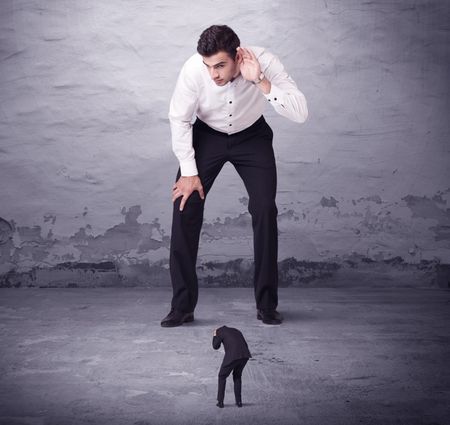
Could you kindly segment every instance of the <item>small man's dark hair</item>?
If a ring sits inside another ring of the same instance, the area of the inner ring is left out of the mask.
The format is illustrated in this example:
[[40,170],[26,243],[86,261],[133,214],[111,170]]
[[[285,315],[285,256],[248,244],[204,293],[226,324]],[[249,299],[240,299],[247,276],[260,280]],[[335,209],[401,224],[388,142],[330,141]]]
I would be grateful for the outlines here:
[[221,51],[225,51],[234,61],[237,52],[236,50],[240,45],[240,40],[234,31],[229,27],[225,25],[213,25],[203,31],[198,41],[197,52],[201,55],[207,57],[214,55]]

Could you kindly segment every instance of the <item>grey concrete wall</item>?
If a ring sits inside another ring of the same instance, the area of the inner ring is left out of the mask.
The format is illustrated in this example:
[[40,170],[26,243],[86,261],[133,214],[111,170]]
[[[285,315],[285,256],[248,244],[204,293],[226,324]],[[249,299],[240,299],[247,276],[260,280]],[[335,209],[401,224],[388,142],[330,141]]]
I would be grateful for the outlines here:
[[[278,55],[309,101],[310,117],[305,126],[292,123],[267,109],[266,117],[274,131],[279,180],[278,193],[280,240],[280,264],[283,282],[320,277],[343,265],[380,264],[412,265],[419,269],[450,263],[450,151],[449,147],[450,3],[446,1],[359,1],[355,0],[293,1],[122,1],[0,0],[0,274],[3,285],[20,284],[19,274],[26,273],[26,282],[95,282],[101,270],[100,282],[141,283],[166,283],[171,211],[170,189],[178,165],[171,151],[167,110],[180,65],[193,53],[201,30],[214,23],[228,23],[239,35],[243,45],[262,45]],[[205,284],[247,282],[251,275],[252,237],[245,189],[232,167],[225,167],[208,198],[199,256],[199,272]]]

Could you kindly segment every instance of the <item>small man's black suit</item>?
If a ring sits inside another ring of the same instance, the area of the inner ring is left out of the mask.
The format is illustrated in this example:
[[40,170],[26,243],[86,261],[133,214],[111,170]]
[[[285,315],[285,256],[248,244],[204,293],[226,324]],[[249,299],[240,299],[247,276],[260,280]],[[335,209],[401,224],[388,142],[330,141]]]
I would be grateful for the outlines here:
[[247,343],[241,332],[237,329],[225,326],[216,329],[216,334],[213,338],[212,344],[214,349],[219,349],[221,344],[224,346],[225,354],[218,376],[218,394],[217,399],[219,404],[223,404],[224,396],[225,392],[226,380],[233,370],[234,392],[237,405],[242,405],[241,394],[241,389],[242,385],[241,380],[242,372],[248,360],[251,356]]

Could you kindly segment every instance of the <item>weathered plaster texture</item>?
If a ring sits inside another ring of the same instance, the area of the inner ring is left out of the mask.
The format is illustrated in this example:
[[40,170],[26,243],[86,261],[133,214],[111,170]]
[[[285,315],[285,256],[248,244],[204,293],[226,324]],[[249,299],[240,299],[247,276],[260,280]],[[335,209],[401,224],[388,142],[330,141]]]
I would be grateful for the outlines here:
[[[203,0],[194,3],[177,1],[127,2],[99,0],[95,2],[23,1],[3,0],[0,11],[0,270],[2,285],[72,285],[167,284],[171,212],[170,189],[178,166],[171,150],[167,114],[169,100],[182,62],[194,52],[199,33],[212,23],[227,23],[239,33],[243,45],[263,45],[278,55],[309,101],[310,117],[305,125],[294,124],[274,113],[268,105],[266,116],[275,133],[274,145],[278,162],[278,193],[280,245],[280,276],[283,284],[299,284],[325,278],[329,274],[375,264],[391,273],[411,267],[419,273],[435,273],[430,281],[446,287],[450,257],[450,155],[449,145],[450,3],[443,0],[430,1],[362,2],[356,0],[215,2]],[[245,188],[231,166],[225,166],[208,197],[199,258],[199,274],[203,285],[251,285],[252,235]]]

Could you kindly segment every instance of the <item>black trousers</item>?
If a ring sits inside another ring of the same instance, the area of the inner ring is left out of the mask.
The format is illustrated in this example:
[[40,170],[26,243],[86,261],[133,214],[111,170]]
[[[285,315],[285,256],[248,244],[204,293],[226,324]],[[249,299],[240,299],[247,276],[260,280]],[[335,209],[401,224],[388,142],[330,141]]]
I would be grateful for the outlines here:
[[[278,250],[277,209],[275,201],[277,181],[275,159],[272,144],[273,132],[262,116],[252,126],[240,132],[230,135],[214,130],[198,119],[193,125],[193,144],[195,151],[196,164],[206,197],[222,167],[228,161],[233,164],[244,183],[249,196],[248,208],[251,215],[254,235],[254,261],[255,265],[254,282],[256,305],[258,309],[276,309],[278,302],[278,279],[277,258]],[[203,220],[204,202],[195,190],[188,199],[182,212],[179,211],[181,197],[174,202],[170,252],[170,270],[173,290],[172,307],[186,313],[194,311],[198,298],[198,283],[196,271],[196,265],[200,233]],[[178,170],[177,179],[181,176]]]
[[236,403],[242,403],[241,389],[242,391],[242,374],[243,370],[246,365],[248,360],[247,358],[243,358],[234,361],[226,366],[221,366],[218,377],[218,393],[217,400],[223,403],[224,399],[226,384],[226,380],[232,371],[233,373],[234,391]]

